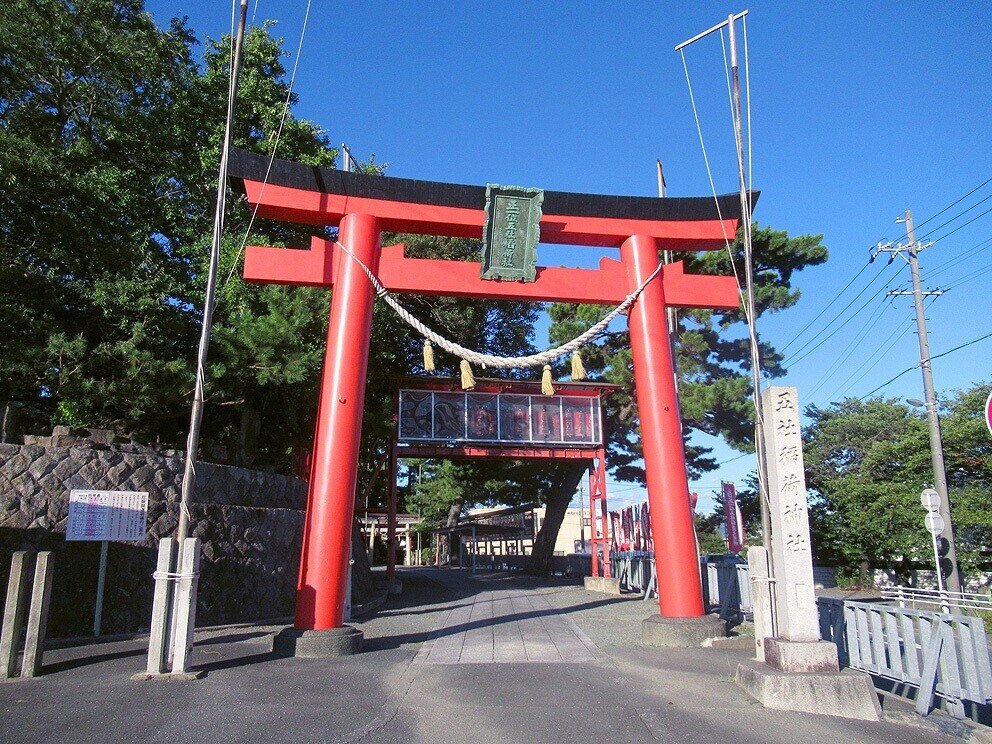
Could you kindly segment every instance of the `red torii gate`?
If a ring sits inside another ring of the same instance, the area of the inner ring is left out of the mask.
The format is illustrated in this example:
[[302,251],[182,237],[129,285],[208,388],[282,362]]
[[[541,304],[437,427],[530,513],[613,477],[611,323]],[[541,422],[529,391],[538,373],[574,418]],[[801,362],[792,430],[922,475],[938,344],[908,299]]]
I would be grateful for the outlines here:
[[[535,282],[483,281],[479,263],[406,258],[403,245],[381,247],[380,236],[384,230],[479,239],[485,222],[485,188],[352,173],[278,160],[234,149],[230,169],[232,181],[263,218],[326,226],[339,225],[339,242],[373,271],[389,292],[550,302],[618,304],[658,269],[661,250],[697,251],[722,248],[738,227],[740,211],[738,195],[719,196],[719,212],[712,198],[648,198],[545,192],[540,229],[542,243],[620,247],[620,261],[602,259],[598,269],[538,267]],[[309,250],[249,246],[246,251],[244,277],[251,282],[333,287],[300,567],[295,625],[297,630],[325,630],[342,627],[347,577],[374,292],[360,265],[331,241],[314,238]],[[665,307],[731,309],[739,307],[739,290],[734,278],[685,274],[681,262],[665,266],[657,280],[650,282],[627,312],[657,569],[660,613],[665,618],[694,618],[704,613]]]

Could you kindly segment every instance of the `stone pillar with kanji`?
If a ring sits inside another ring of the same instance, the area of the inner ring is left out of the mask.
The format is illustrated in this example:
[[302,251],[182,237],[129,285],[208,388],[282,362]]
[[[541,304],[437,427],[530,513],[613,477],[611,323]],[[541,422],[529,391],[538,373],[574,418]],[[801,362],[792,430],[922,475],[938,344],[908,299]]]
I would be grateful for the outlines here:
[[763,429],[767,455],[767,482],[772,543],[773,591],[776,613],[776,637],[765,639],[765,660],[769,665],[788,671],[838,671],[836,645],[821,642],[814,588],[811,544],[797,390],[793,387],[769,387],[762,392],[764,417]]
[[[763,414],[762,428],[766,450],[766,471],[771,529],[771,578],[774,601],[774,623],[767,622],[767,606],[755,606],[756,635],[760,634],[759,626],[773,625],[775,636],[765,638],[756,659],[739,663],[735,679],[737,683],[766,707],[873,721],[881,720],[881,710],[870,678],[865,674],[848,669],[839,670],[837,645],[821,640],[813,576],[812,554],[797,390],[793,387],[769,387],[762,392]],[[753,548],[754,556],[749,552],[749,564],[763,574],[768,561],[763,549]],[[755,602],[760,604],[765,591],[755,591]],[[760,575],[751,578],[767,585],[768,577]]]

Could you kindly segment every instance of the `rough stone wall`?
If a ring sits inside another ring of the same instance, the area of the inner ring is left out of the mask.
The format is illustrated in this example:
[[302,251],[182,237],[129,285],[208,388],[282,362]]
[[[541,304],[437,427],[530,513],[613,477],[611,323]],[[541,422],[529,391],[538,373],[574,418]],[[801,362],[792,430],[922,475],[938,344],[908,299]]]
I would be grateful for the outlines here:
[[[156,548],[160,537],[172,536],[177,524],[183,462],[179,452],[158,453],[141,445],[130,443],[103,443],[86,439],[50,437],[24,445],[0,444],[0,592],[5,591],[11,552],[22,549],[54,550],[56,559],[49,633],[59,636],[91,633],[100,547],[99,543],[64,541],[70,489],[132,490],[149,492],[148,531],[142,543],[110,543],[102,629],[107,633],[144,629],[149,622]],[[202,539],[203,551],[197,621],[201,624],[237,622],[292,614],[306,499],[306,484],[298,478],[200,462],[192,511],[194,535]]]

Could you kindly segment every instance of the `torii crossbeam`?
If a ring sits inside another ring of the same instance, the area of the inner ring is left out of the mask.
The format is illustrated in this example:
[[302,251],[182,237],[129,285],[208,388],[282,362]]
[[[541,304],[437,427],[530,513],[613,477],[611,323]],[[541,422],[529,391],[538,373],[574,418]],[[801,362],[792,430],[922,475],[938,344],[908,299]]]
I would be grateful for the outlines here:
[[[547,302],[618,304],[658,269],[660,249],[688,251],[719,249],[736,233],[740,216],[738,195],[709,198],[649,198],[545,192],[540,229],[541,242],[620,247],[620,261],[603,259],[597,269],[538,267],[535,282],[483,281],[478,263],[407,258],[401,245],[380,247],[380,234],[385,230],[480,239],[485,221],[485,188],[352,173],[276,160],[269,171],[266,157],[234,149],[230,169],[232,181],[262,217],[309,224],[339,226],[338,240],[377,275],[389,292]],[[250,246],[246,251],[244,277],[253,282],[332,287],[327,343],[319,403],[300,568],[295,626],[300,631],[342,627],[359,452],[374,291],[359,265],[331,241],[314,238],[309,250]],[[660,610],[663,617],[688,618],[703,616],[704,612],[665,307],[732,309],[739,307],[739,290],[734,277],[685,275],[682,263],[673,263],[648,284],[627,312],[657,568]]]

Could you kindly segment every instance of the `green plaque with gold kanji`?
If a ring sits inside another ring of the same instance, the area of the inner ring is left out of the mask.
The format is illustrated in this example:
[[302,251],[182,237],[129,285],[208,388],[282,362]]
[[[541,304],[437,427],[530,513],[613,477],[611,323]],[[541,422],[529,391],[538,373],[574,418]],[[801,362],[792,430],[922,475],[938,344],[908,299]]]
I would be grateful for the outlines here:
[[536,277],[537,245],[540,239],[540,223],[544,194],[543,190],[537,189],[489,184],[486,191],[486,218],[483,235],[482,256],[482,279],[493,279],[515,281],[534,281]]

